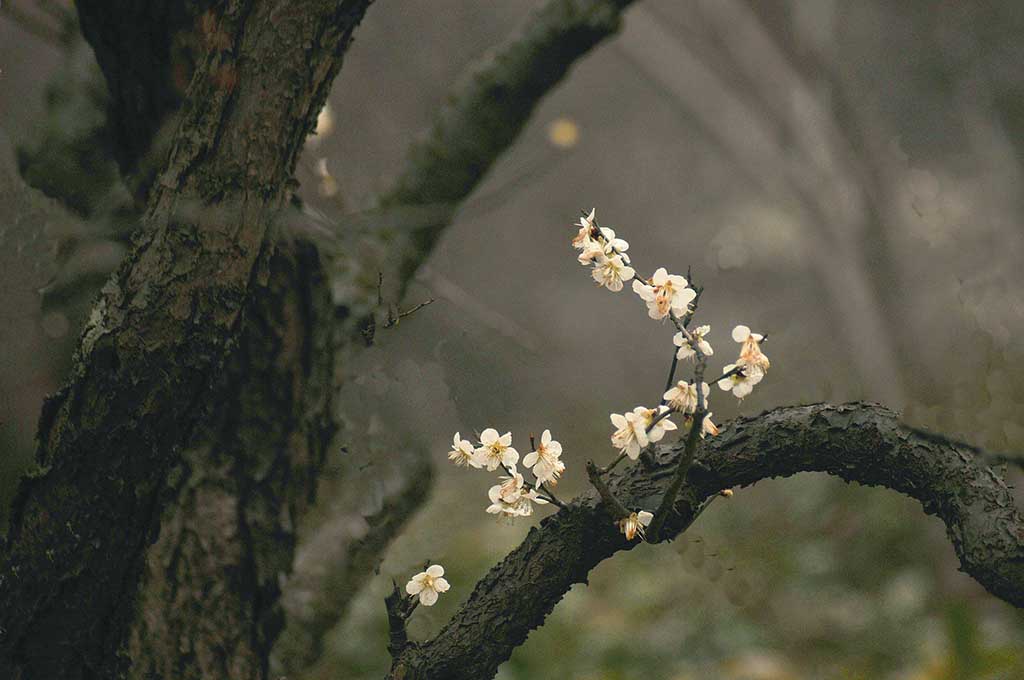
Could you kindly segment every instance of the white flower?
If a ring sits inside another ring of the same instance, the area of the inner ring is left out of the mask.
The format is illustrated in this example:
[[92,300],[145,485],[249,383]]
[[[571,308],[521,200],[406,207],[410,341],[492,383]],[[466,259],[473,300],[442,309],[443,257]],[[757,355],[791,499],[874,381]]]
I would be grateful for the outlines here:
[[415,575],[406,585],[406,591],[412,596],[419,596],[419,602],[425,606],[431,606],[436,603],[439,594],[449,590],[450,584],[443,578],[444,570],[441,565],[434,564],[428,567],[425,571]]
[[[706,357],[712,356],[714,352],[712,347],[705,338],[710,333],[710,326],[704,325],[694,330],[691,334],[702,354]],[[677,352],[677,359],[682,360],[696,357],[696,353],[688,340],[684,338],[682,332],[677,332],[673,338],[673,343],[680,348]]]
[[577,259],[581,265],[587,266],[607,257],[605,250],[599,242],[591,240],[585,243]]
[[508,432],[500,436],[494,428],[487,428],[481,434],[480,438],[481,446],[475,452],[481,466],[486,466],[488,471],[493,471],[500,466],[510,467],[516,464],[520,458],[517,450],[511,447],[512,435]]
[[565,471],[565,465],[560,459],[562,447],[559,442],[552,440],[550,430],[546,430],[542,433],[540,444],[536,450],[525,455],[523,459],[523,466],[531,468],[538,484],[551,483],[552,485],[557,484],[558,477]]
[[471,442],[460,438],[460,433],[456,432],[453,438],[452,450],[448,454],[449,459],[457,465],[461,467],[470,466],[478,468],[482,467],[482,463],[477,455]]
[[690,302],[696,297],[696,292],[692,289],[687,287],[687,282],[684,277],[677,275],[669,275],[664,268],[658,268],[647,285],[637,278],[633,283],[633,290],[647,303],[649,316],[654,319],[661,319],[673,313],[677,316],[682,316],[688,311]]
[[[666,431],[675,430],[677,426],[666,418],[661,420],[652,427],[651,425],[656,415],[668,411],[667,407],[661,406],[658,410],[637,406],[633,411],[622,414],[610,414],[610,420],[617,429],[611,436],[611,444],[633,460],[637,459],[641,450],[650,443],[660,441]],[[650,427],[650,432],[646,431]]]
[[711,417],[714,414],[710,412],[703,418],[701,437],[704,438],[708,433],[712,436],[717,436],[721,430],[712,422]]
[[614,292],[622,291],[623,282],[633,278],[636,270],[624,264],[621,255],[613,255],[609,257],[602,254],[595,263],[592,272],[593,279],[600,285]]
[[599,230],[604,243],[604,250],[607,255],[619,254],[626,263],[630,263],[630,259],[626,252],[629,248],[629,243],[623,239],[617,238],[615,233],[612,229],[602,227]]
[[736,342],[741,343],[740,354],[737,364],[755,369],[763,375],[770,366],[769,360],[761,351],[759,343],[764,339],[762,334],[751,332],[749,327],[742,325],[737,325],[732,332],[732,337]]
[[633,512],[629,517],[619,520],[618,524],[621,532],[625,535],[626,539],[631,541],[638,534],[642,541],[645,537],[644,528],[650,525],[653,518],[653,514],[647,511]]
[[535,490],[526,488],[521,474],[514,472],[511,477],[502,477],[503,482],[490,488],[487,494],[492,504],[486,509],[489,514],[499,514],[507,518],[532,515],[533,510],[532,503],[545,504],[549,501],[539,496]]
[[[673,387],[664,393],[663,398],[672,410],[685,413],[692,413],[696,410],[698,402],[698,395],[696,383],[691,383],[681,380]],[[705,411],[708,404],[709,393],[709,384],[701,382],[702,387],[701,392],[704,398]]]
[[[651,442],[657,442],[661,440],[666,432],[676,430],[677,426],[666,416],[657,421],[652,427],[648,421],[649,430],[647,434],[648,438]],[[670,412],[669,408],[665,406],[658,406],[657,416]]]
[[596,209],[592,209],[589,214],[580,218],[579,222],[574,225],[580,227],[578,234],[573,238],[572,243],[573,247],[577,249],[585,249],[589,243],[593,242],[594,224]]
[[611,414],[610,419],[616,430],[611,437],[611,444],[633,460],[638,458],[641,449],[648,445],[649,441],[646,432],[646,428],[650,419],[647,414],[652,410],[639,406],[632,411],[621,414]]
[[[728,377],[718,381],[718,386],[725,391],[732,391],[733,395],[740,399],[742,399],[751,393],[754,386],[760,382],[764,376],[763,372],[755,366],[745,366],[740,366],[742,373],[736,373]],[[738,366],[738,364],[728,364],[723,369],[723,373],[728,373]]]

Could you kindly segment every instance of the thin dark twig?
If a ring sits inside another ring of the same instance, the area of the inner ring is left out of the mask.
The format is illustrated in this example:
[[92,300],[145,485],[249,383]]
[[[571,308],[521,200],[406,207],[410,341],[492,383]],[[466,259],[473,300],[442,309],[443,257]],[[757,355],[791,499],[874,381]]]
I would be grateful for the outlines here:
[[614,518],[618,520],[628,517],[630,513],[614,495],[609,488],[600,473],[597,467],[593,462],[588,460],[586,464],[587,473],[591,483],[598,492],[607,509]]

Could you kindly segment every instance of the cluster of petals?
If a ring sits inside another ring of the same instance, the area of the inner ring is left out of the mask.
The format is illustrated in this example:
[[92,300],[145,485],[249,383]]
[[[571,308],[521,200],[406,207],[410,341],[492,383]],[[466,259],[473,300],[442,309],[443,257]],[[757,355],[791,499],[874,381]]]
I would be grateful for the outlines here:
[[[698,403],[697,383],[688,383],[684,380],[680,380],[676,385],[664,393],[663,398],[668,407],[675,411],[683,413],[692,413],[696,411]],[[709,384],[701,382],[701,394],[704,399],[704,408],[707,409],[709,397]]]
[[431,606],[436,603],[439,594],[450,590],[450,585],[444,577],[444,570],[441,565],[435,564],[430,566],[424,571],[412,577],[406,586],[406,592],[413,597],[419,596],[419,602],[425,606]]
[[531,515],[533,511],[533,504],[547,504],[547,500],[539,495],[537,491],[526,486],[523,476],[513,468],[509,476],[501,477],[502,482],[489,488],[488,494],[491,504],[486,511],[491,514],[498,514],[507,518],[512,518]]
[[459,467],[470,467],[479,468],[483,466],[480,457],[476,454],[476,450],[470,440],[461,439],[459,431],[454,434],[452,448],[448,455],[449,460]]
[[[713,348],[706,339],[711,330],[709,325],[702,325],[691,333],[693,340],[704,357],[708,357],[713,355]],[[691,359],[695,358],[696,353],[690,341],[684,338],[682,332],[677,332],[673,338],[673,343],[678,347],[677,356],[679,360]]]
[[765,337],[760,334],[751,332],[750,328],[744,325],[737,325],[732,332],[733,340],[741,344],[739,358],[735,364],[745,367],[751,371],[755,370],[763,374],[767,372],[770,362],[760,349],[760,343]]
[[723,373],[728,373],[734,369],[740,368],[741,372],[733,374],[718,381],[718,386],[725,391],[731,391],[736,398],[742,399],[749,395],[752,391],[754,386],[758,384],[764,377],[764,373],[755,367],[751,367],[737,364],[728,364],[723,369]]
[[506,468],[514,466],[519,460],[519,455],[516,449],[511,447],[512,437],[510,431],[500,436],[494,428],[487,428],[480,435],[480,446],[474,451],[478,462],[474,467],[485,467],[489,471],[494,471],[500,466]]
[[592,276],[596,283],[615,292],[622,290],[625,281],[631,280],[635,275],[635,270],[629,266],[630,260],[626,252],[629,248],[628,242],[616,236],[615,232],[609,228],[598,228],[595,222],[595,210],[591,210],[589,214],[580,218],[578,233],[572,242],[573,246],[581,251],[577,259],[583,266],[593,265]]
[[546,429],[542,434],[539,445],[536,450],[525,455],[522,462],[525,467],[530,468],[537,481],[538,485],[546,483],[557,484],[558,479],[565,469],[565,464],[560,459],[562,448],[560,443],[553,440],[550,431]]
[[628,517],[619,520],[618,525],[621,531],[625,536],[627,540],[631,541],[635,536],[639,535],[641,540],[645,539],[645,527],[649,526],[653,518],[653,514],[646,511],[632,512]]
[[657,409],[651,409],[638,405],[633,411],[622,414],[611,414],[610,419],[616,430],[611,436],[612,445],[631,459],[636,460],[639,456],[640,451],[649,444],[660,441],[666,432],[677,429],[676,425],[667,418],[662,418],[655,423],[655,418],[661,414],[669,411],[667,407],[661,406]]
[[760,334],[751,332],[748,326],[738,325],[732,330],[732,338],[741,345],[739,357],[736,362],[725,366],[723,372],[728,373],[736,369],[740,371],[718,381],[719,387],[723,390],[732,392],[737,398],[742,399],[750,394],[755,386],[762,380],[770,365],[768,358],[761,351],[759,343],[764,337]]
[[681,276],[668,274],[666,268],[658,268],[646,284],[639,279],[634,280],[632,286],[634,292],[646,302],[649,316],[654,319],[663,319],[671,313],[681,317],[690,309],[690,303],[696,298],[696,292],[688,286],[687,280]]

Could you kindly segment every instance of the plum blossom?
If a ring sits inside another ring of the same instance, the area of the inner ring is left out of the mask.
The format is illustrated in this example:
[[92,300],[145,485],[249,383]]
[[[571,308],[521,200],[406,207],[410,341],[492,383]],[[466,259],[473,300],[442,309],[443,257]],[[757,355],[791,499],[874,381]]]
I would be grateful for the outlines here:
[[[663,398],[668,406],[672,410],[684,413],[691,413],[695,412],[698,402],[698,393],[696,383],[688,383],[684,380],[681,380],[673,387],[664,393]],[[709,384],[701,382],[701,393],[704,398],[704,405],[706,410],[709,397]]]
[[539,495],[536,490],[528,489],[521,474],[512,469],[510,476],[501,477],[502,483],[492,486],[487,493],[492,504],[486,509],[489,514],[499,514],[510,519],[521,516],[530,516],[533,511],[533,503],[546,504],[547,500]]
[[406,586],[406,592],[413,597],[418,595],[420,603],[425,606],[431,606],[436,603],[439,593],[447,592],[450,588],[448,581],[443,578],[444,570],[441,565],[435,564],[428,567],[425,571],[413,576]]
[[494,428],[487,428],[480,435],[481,446],[474,451],[481,465],[486,467],[488,471],[495,471],[499,466],[506,467],[514,466],[519,461],[519,455],[515,448],[511,448],[512,438],[510,431],[500,436]]
[[[693,339],[701,353],[706,357],[712,356],[714,352],[712,347],[709,342],[705,339],[710,331],[710,325],[702,325],[692,332]],[[685,339],[682,332],[677,332],[673,338],[673,343],[678,347],[677,356],[679,360],[691,359],[695,357],[696,353],[691,345],[689,340]]]
[[768,358],[762,353],[759,343],[764,339],[763,335],[751,332],[750,328],[744,325],[737,325],[732,332],[732,339],[741,344],[739,359],[736,364],[752,369],[762,374],[766,373],[770,365]]
[[525,455],[522,462],[525,467],[531,468],[538,484],[549,483],[553,485],[557,483],[559,477],[565,469],[565,464],[560,459],[562,448],[560,443],[553,440],[550,432],[547,428],[542,434],[539,445],[536,450]]
[[653,514],[646,511],[632,512],[629,517],[624,518],[618,522],[619,529],[625,536],[627,540],[631,541],[636,535],[640,536],[641,540],[645,540],[645,527],[649,526],[653,518]]
[[660,441],[666,432],[677,429],[675,424],[666,418],[660,420],[652,426],[656,416],[669,410],[663,405],[657,410],[639,406],[623,414],[610,414],[610,420],[617,429],[611,436],[611,444],[633,460],[637,459],[641,450],[650,443]]
[[579,231],[572,241],[573,248],[585,250],[589,244],[593,242],[593,237],[595,229],[594,221],[596,213],[596,209],[592,209],[589,214],[580,218],[579,222],[574,225],[580,227]]
[[452,450],[448,452],[448,458],[457,466],[462,467],[471,466],[477,468],[482,467],[482,463],[477,455],[472,443],[468,440],[461,439],[460,433],[456,432],[453,438]]
[[692,289],[687,287],[687,282],[684,277],[677,275],[669,275],[665,268],[658,268],[647,284],[638,279],[634,280],[632,286],[634,291],[647,303],[649,316],[654,319],[663,319],[671,313],[681,317],[689,310],[689,306],[696,296],[696,292]]
[[597,283],[611,291],[617,292],[622,290],[624,282],[632,279],[635,274],[635,269],[623,263],[623,257],[617,254],[609,256],[600,254],[593,267],[592,276]]
[[735,364],[730,364],[723,367],[723,372],[727,373],[738,367],[743,370],[742,372],[733,374],[718,381],[718,386],[725,391],[732,391],[733,395],[742,400],[752,392],[754,386],[760,382],[764,376],[763,372],[755,366],[751,366]]

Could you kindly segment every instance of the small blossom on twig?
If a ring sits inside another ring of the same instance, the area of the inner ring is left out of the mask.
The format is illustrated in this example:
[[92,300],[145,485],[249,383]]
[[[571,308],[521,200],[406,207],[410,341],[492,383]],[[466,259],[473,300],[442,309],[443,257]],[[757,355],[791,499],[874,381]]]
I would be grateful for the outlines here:
[[415,575],[406,585],[406,592],[413,597],[418,595],[420,603],[425,606],[431,606],[436,603],[439,594],[450,590],[450,585],[447,580],[443,578],[444,570],[441,565],[435,564],[428,567],[425,571]]
[[448,458],[458,466],[463,467],[471,466],[477,468],[482,467],[482,463],[471,442],[460,438],[460,433],[456,432],[453,438],[452,450],[448,452]]
[[626,539],[631,541],[636,535],[640,536],[641,540],[645,539],[645,527],[650,525],[653,518],[653,514],[646,511],[632,512],[629,516],[618,521],[618,525],[621,532],[625,535]]
[[500,436],[494,428],[487,428],[481,433],[480,440],[481,446],[475,452],[481,465],[486,467],[488,471],[495,471],[499,466],[506,467],[514,466],[519,461],[519,455],[515,448],[511,448],[512,438],[510,431]]
[[[696,383],[688,383],[684,380],[679,380],[676,385],[664,393],[663,398],[668,406],[672,410],[684,413],[691,413],[695,412],[698,402],[698,393]],[[705,410],[707,407],[709,396],[709,387],[707,383],[701,382],[701,392],[704,396]]]
[[757,370],[762,374],[766,373],[770,365],[768,358],[762,353],[759,343],[764,339],[763,335],[751,332],[749,327],[742,325],[737,325],[732,332],[733,340],[741,344],[739,359],[735,364]]
[[612,445],[633,460],[637,459],[642,448],[646,447],[649,443],[660,441],[663,437],[666,431],[675,430],[677,426],[666,418],[661,419],[651,427],[656,415],[668,411],[667,407],[662,406],[657,410],[639,406],[623,414],[610,414],[610,420],[617,429],[611,436]]
[[[764,376],[763,372],[755,366],[740,366],[742,371],[734,373],[718,381],[718,386],[725,391],[731,391],[738,399],[742,399],[747,396],[752,392],[754,386],[760,382]],[[728,364],[723,369],[723,373],[728,373],[739,366],[738,364]]]
[[635,275],[635,269],[623,263],[623,257],[618,254],[607,256],[602,253],[598,255],[592,270],[592,277],[598,284],[614,292],[621,291],[625,281],[631,280]]
[[523,476],[512,469],[510,476],[500,478],[503,482],[490,488],[487,494],[492,504],[486,509],[489,514],[499,514],[510,519],[517,517],[531,515],[533,511],[533,503],[546,504],[547,500],[539,495],[535,490],[527,488],[524,482]]
[[647,303],[649,316],[654,319],[662,319],[673,313],[677,316],[683,316],[689,309],[690,304],[696,296],[696,292],[692,289],[687,287],[687,280],[681,276],[668,274],[665,268],[658,268],[647,284],[638,279],[634,280],[632,286],[634,291]]
[[[693,338],[702,354],[706,357],[712,356],[714,352],[712,347],[709,342],[705,339],[710,331],[710,325],[702,325],[692,332]],[[673,338],[673,343],[678,347],[677,356],[678,360],[693,359],[696,355],[696,353],[688,340],[684,338],[682,332],[677,332]]]
[[573,226],[580,226],[579,231],[572,241],[573,248],[584,250],[592,243],[595,229],[594,222],[596,213],[596,209],[592,209],[588,215],[579,218],[579,222]]
[[549,483],[554,486],[565,469],[565,464],[560,459],[562,447],[558,441],[553,441],[550,430],[545,429],[541,437],[540,443],[535,451],[526,454],[522,461],[524,466],[531,469],[539,484]]

